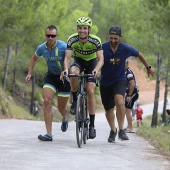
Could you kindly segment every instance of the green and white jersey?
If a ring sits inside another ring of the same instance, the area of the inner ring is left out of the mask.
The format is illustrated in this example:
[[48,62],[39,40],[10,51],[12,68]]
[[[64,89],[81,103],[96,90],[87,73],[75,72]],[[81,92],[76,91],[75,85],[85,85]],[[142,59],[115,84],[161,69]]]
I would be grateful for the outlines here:
[[89,34],[88,41],[87,41],[84,43],[80,42],[78,38],[78,33],[74,33],[76,34],[73,34],[68,38],[67,47],[68,50],[72,50],[73,52],[73,56],[76,57],[80,58],[86,61],[88,61],[97,57],[96,54],[97,51],[102,50],[102,47],[100,38],[92,34]]

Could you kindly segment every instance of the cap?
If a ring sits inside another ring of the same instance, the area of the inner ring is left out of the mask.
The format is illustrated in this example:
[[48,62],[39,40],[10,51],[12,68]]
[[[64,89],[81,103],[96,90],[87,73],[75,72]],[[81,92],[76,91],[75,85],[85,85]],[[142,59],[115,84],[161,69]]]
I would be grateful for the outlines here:
[[110,34],[120,35],[121,37],[121,28],[118,26],[114,26],[110,28],[109,33]]

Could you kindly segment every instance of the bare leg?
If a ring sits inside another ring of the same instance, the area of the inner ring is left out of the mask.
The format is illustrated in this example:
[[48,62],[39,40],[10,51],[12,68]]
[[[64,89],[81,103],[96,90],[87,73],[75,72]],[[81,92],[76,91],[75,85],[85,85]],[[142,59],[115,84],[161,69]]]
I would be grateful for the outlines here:
[[94,95],[95,91],[95,87],[96,87],[95,83],[89,82],[88,84],[87,82],[87,87],[86,87],[88,99],[89,108],[88,108],[90,116],[91,115],[95,115],[96,109],[96,104],[95,93]]
[[116,132],[115,123],[115,119],[114,108],[113,108],[109,110],[104,111],[107,113],[105,113],[106,117],[107,120],[111,130],[115,132]]
[[[74,77],[71,77],[70,80],[71,91],[74,92],[76,92],[78,89],[78,78]],[[72,68],[71,66],[70,73],[71,74],[79,74],[80,72],[79,68],[74,66]]]
[[67,120],[66,119],[66,116],[68,112],[67,109],[67,105],[69,98],[70,97],[64,97],[58,96],[58,109],[59,111],[63,117],[63,121]]
[[45,122],[47,133],[47,134],[52,135],[52,124],[53,116],[51,107],[53,98],[55,94],[55,93],[52,89],[48,88],[43,88],[44,104],[44,116]]
[[141,124],[143,127],[143,122],[141,120]]
[[116,114],[118,122],[119,127],[119,131],[121,129],[123,129],[124,124],[125,110],[125,103],[124,99],[122,95],[117,95],[119,94],[115,95],[114,99],[116,104]]
[[126,112],[124,113],[126,113],[127,123],[128,123],[127,128],[128,129],[132,131],[133,129],[132,120],[131,109],[125,108]]

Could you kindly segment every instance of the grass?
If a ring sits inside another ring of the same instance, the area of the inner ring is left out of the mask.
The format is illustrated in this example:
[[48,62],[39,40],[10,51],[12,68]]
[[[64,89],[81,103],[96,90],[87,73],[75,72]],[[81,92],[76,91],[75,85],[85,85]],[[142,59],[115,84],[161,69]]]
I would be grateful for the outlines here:
[[151,125],[151,116],[147,116],[144,120],[144,125],[139,128],[136,133],[141,136],[148,140],[149,142],[157,148],[164,154],[167,156],[170,156],[170,126],[161,127],[159,126],[156,128],[152,128]]
[[10,116],[15,119],[21,119],[32,120],[36,120],[36,118],[28,112],[28,111],[21,107],[16,105],[15,103],[10,101],[9,103],[10,107]]

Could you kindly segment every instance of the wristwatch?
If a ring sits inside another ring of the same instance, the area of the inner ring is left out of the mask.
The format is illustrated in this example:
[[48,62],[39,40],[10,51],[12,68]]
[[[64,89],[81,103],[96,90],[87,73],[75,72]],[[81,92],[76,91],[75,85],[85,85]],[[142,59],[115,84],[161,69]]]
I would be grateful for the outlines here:
[[152,68],[150,64],[146,69],[148,70]]

